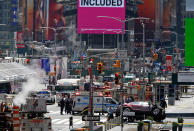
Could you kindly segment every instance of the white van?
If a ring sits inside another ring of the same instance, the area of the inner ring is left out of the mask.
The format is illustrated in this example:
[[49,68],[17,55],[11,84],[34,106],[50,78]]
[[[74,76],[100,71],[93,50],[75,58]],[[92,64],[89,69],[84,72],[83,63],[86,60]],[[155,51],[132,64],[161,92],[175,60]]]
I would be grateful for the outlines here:
[[[98,96],[94,96],[93,98],[93,102],[94,112],[107,112],[108,108],[111,106],[114,110],[115,112],[116,110],[119,105],[119,104],[116,100],[111,97]],[[82,112],[88,109],[89,105],[89,96],[87,95],[77,95],[73,96],[73,102],[72,113],[77,112]]]

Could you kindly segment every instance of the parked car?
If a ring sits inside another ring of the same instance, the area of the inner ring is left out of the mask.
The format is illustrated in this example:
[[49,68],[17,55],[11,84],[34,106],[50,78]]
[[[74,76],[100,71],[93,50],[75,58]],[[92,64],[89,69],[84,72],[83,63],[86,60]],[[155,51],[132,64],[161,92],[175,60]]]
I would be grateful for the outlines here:
[[165,110],[161,107],[157,105],[153,105],[148,103],[149,102],[143,102],[137,101],[139,102],[132,102],[123,104],[123,116],[128,118],[129,121],[134,121],[134,119],[143,119],[149,116],[152,116],[153,118],[153,120],[158,121],[164,120],[166,116],[165,114]]
[[43,90],[45,91],[38,91],[36,94],[37,97],[41,98],[46,99],[46,102],[49,103],[53,103],[54,105],[55,101],[55,96],[52,92],[48,90]]

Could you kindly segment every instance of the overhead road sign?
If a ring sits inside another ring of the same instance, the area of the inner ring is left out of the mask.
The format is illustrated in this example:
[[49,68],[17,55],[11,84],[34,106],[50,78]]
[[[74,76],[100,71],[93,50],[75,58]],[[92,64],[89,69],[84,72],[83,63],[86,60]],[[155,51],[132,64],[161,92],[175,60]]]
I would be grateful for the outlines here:
[[100,121],[100,116],[82,116],[82,121]]

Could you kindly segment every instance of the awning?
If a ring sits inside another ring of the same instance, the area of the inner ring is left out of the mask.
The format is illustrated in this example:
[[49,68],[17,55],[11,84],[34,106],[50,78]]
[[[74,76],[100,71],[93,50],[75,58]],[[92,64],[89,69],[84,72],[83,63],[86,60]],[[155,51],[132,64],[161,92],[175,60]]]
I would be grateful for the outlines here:
[[24,79],[29,76],[30,76],[35,73],[36,73],[36,72],[25,66],[21,64],[13,62],[14,63],[0,63],[0,83],[8,81],[12,81],[17,80]]

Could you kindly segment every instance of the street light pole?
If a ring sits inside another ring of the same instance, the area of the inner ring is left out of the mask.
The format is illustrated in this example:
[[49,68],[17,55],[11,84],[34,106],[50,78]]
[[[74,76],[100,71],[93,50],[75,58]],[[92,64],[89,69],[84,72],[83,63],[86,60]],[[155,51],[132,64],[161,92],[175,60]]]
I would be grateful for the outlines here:
[[[123,49],[125,49],[124,36],[124,25],[126,21],[124,20],[120,21],[122,22],[122,44],[121,49],[125,50]],[[131,20],[133,20],[132,18]],[[119,50],[119,49],[118,48],[118,50]]]
[[[145,70],[145,24],[142,22],[144,21],[141,22],[143,29],[143,82],[144,84]],[[145,99],[145,85],[143,85],[143,102]]]

